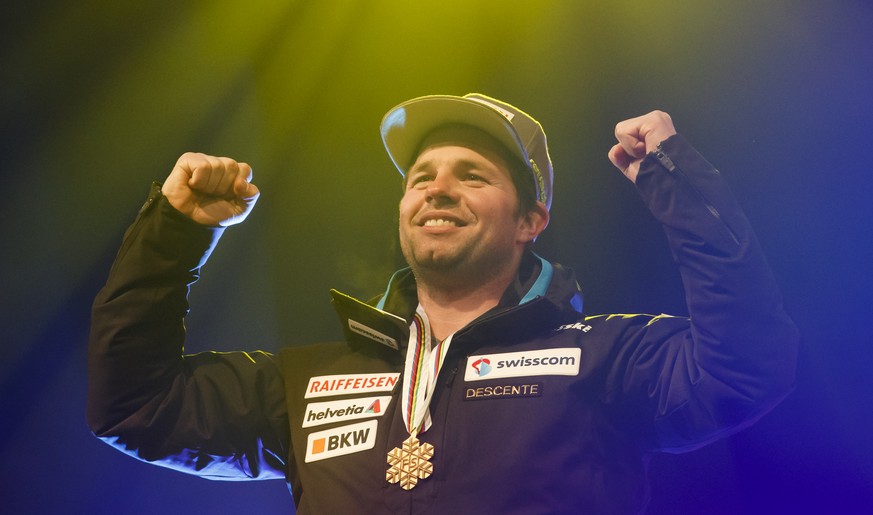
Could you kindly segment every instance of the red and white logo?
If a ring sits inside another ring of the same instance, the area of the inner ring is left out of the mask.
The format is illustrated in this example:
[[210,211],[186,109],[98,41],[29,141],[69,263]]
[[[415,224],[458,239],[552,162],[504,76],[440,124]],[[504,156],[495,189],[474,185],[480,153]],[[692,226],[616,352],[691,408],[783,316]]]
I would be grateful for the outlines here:
[[574,348],[558,348],[473,356],[468,357],[468,365],[465,372],[465,381],[477,381],[489,379],[553,375],[562,375],[573,376],[579,374],[580,367],[581,349],[575,346]]
[[343,422],[358,419],[376,417],[381,417],[391,401],[391,396],[378,396],[312,403],[307,405],[302,427],[309,427],[338,422]]
[[354,374],[319,376],[310,378],[304,398],[310,398],[390,391],[396,386],[400,373],[373,373],[371,374]]
[[476,374],[480,377],[487,375],[492,370],[490,358],[489,360],[487,357],[483,357],[474,361],[470,366],[475,370]]

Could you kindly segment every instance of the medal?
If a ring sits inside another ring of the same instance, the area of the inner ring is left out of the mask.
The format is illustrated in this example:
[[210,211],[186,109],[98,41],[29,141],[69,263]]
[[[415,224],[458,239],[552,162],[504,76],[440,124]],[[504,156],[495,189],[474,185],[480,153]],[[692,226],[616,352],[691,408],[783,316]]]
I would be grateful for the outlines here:
[[427,479],[433,473],[433,464],[428,461],[433,456],[434,448],[430,443],[420,443],[415,435],[411,435],[403,442],[402,447],[396,447],[389,452],[387,460],[390,467],[386,474],[387,481],[392,484],[399,483],[402,489],[409,490],[415,487],[420,479]]
[[419,481],[430,477],[433,472],[433,465],[429,460],[434,456],[434,447],[429,443],[419,441],[417,435],[429,429],[432,424],[428,407],[436,384],[436,380],[451,341],[450,336],[429,350],[431,340],[429,323],[423,309],[419,304],[410,326],[410,335],[404,373],[402,414],[405,425],[410,435],[400,446],[392,449],[387,456],[388,469],[386,473],[386,480],[391,484],[400,484],[401,488],[409,490],[415,487]]

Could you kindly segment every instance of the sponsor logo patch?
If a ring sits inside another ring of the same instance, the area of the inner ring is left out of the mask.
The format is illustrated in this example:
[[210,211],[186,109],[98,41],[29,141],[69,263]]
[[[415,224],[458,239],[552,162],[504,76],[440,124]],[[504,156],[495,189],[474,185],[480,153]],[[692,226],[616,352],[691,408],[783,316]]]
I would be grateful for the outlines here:
[[475,381],[506,378],[551,375],[565,375],[569,376],[578,375],[579,371],[581,352],[581,348],[558,348],[539,350],[472,356],[468,357],[465,373],[465,381]]
[[302,428],[332,423],[372,417],[381,417],[391,401],[391,396],[378,396],[334,401],[311,403],[307,405]]
[[592,329],[592,326],[585,324],[576,322],[576,323],[563,325],[557,328],[557,330],[571,330],[569,329],[578,330],[587,333]]
[[492,370],[490,358],[484,357],[473,362],[471,366],[475,371],[477,376],[484,376],[489,374]]
[[304,398],[310,398],[390,391],[395,387],[400,373],[375,373],[373,374],[354,374],[319,376],[310,378]]
[[399,349],[398,343],[395,339],[388,336],[383,333],[378,331],[352,319],[348,319],[348,325],[351,331],[389,347],[395,350]]
[[372,449],[375,445],[377,426],[377,420],[373,420],[365,422],[349,425],[309,434],[307,440],[307,447],[305,462],[308,463],[350,454]]
[[514,118],[514,114],[491,102],[478,98],[471,98],[471,100],[487,105],[501,114],[508,120],[510,121]]
[[498,399],[528,397],[538,397],[542,396],[543,388],[543,383],[526,383],[522,384],[509,384],[480,387],[465,387],[464,400],[479,400]]

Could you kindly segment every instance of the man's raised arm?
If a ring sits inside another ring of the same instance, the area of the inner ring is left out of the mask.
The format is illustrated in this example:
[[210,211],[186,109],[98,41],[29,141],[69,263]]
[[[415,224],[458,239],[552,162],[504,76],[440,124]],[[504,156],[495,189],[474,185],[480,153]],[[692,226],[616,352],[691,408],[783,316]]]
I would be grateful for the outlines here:
[[656,317],[628,337],[613,366],[613,393],[629,399],[632,406],[638,407],[655,431],[647,445],[664,450],[680,451],[693,448],[752,424],[793,389],[797,355],[798,331],[782,307],[781,294],[750,225],[720,174],[675,129],[669,115],[658,110],[642,116],[621,122],[615,128],[617,143],[609,152],[609,160],[634,184],[648,208],[663,226],[682,278],[690,318]]
[[260,194],[251,182],[251,167],[230,159],[190,153],[181,156],[163,186],[154,183],[146,203],[125,235],[106,283],[94,301],[89,351],[88,423],[96,435],[120,450],[147,461],[213,478],[255,478],[284,477],[288,428],[281,375],[271,355],[261,352],[203,353],[183,356],[188,287],[198,279],[200,270],[226,227],[246,219]]

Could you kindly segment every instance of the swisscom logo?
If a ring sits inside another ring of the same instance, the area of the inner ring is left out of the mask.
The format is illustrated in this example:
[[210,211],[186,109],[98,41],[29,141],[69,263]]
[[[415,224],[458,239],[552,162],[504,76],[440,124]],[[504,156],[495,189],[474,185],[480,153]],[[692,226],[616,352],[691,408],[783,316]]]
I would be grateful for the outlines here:
[[548,375],[578,375],[579,371],[581,352],[581,348],[558,348],[540,350],[473,356],[469,356],[465,373],[465,381],[475,381],[491,379]]
[[484,357],[476,360],[471,366],[475,370],[477,375],[481,377],[488,375],[492,370],[490,358]]

